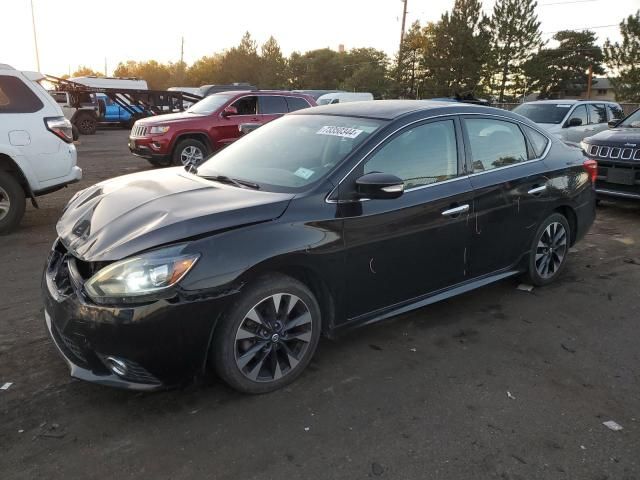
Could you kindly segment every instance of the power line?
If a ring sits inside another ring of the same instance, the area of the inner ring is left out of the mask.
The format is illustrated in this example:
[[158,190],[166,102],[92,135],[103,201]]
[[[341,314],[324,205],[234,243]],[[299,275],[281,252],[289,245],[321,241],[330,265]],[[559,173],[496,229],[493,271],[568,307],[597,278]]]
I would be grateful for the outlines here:
[[620,24],[612,24],[608,25],[592,26],[586,27],[582,27],[568,28],[561,30],[557,31],[553,31],[541,32],[543,34],[553,34],[558,33],[564,31],[576,31],[589,30],[603,28],[617,27]]

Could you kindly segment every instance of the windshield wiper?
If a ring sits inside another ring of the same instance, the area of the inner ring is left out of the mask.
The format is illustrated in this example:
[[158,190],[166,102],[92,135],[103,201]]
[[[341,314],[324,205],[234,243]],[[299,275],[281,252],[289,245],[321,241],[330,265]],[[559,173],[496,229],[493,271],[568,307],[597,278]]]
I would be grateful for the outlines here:
[[250,188],[256,190],[260,189],[260,186],[256,183],[238,179],[236,179],[223,175],[218,175],[206,176],[202,175],[201,177],[209,180],[217,181],[223,183],[232,184],[240,188]]

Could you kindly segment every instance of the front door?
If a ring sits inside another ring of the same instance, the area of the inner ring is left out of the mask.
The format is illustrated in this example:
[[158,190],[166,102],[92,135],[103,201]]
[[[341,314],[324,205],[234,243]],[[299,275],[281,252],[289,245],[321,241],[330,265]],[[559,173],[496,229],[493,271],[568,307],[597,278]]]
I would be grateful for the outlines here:
[[213,135],[214,138],[219,138],[219,143],[216,149],[222,148],[236,140],[241,134],[239,128],[240,124],[247,123],[262,123],[258,111],[258,105],[257,96],[253,95],[247,95],[236,100],[229,105],[237,109],[238,114],[227,116],[221,116],[220,121],[215,123],[214,129],[218,131],[218,135]]
[[[565,140],[575,145],[577,145],[585,138],[589,136],[589,131],[591,128],[588,123],[588,117],[586,105],[582,104],[578,104],[574,109],[569,116],[565,124],[566,132],[564,136]],[[574,126],[568,126],[573,119],[580,119],[580,125]]]
[[346,249],[347,305],[348,317],[353,318],[463,281],[467,274],[466,258],[469,236],[469,219],[472,214],[472,189],[467,177],[458,173],[462,172],[461,139],[457,121],[452,118],[408,126],[382,144],[354,170],[348,179],[340,185],[340,196],[346,198],[354,191],[356,178],[366,173],[381,172],[396,175],[404,181],[405,191],[399,198],[383,200],[363,200],[341,204],[338,211],[344,218],[344,230]]
[[474,190],[474,209],[470,259],[472,277],[478,277],[513,266],[528,249],[530,240],[545,212],[544,203],[547,196],[547,185],[546,168],[542,161],[535,159],[543,154],[548,139],[531,128],[531,134],[539,136],[530,142],[525,135],[518,123],[493,117],[465,116],[462,120],[467,145],[466,149],[471,172],[470,180]]

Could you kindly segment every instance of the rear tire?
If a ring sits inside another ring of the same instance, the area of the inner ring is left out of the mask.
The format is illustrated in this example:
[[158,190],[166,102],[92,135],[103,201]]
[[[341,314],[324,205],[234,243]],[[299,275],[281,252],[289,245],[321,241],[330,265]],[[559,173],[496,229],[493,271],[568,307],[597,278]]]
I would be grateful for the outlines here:
[[217,373],[229,386],[242,393],[255,394],[267,393],[279,389],[292,382],[301,374],[310,361],[315,351],[320,337],[321,323],[320,308],[312,292],[302,283],[290,277],[279,274],[270,274],[247,286],[236,301],[223,315],[216,327],[209,357]]
[[95,117],[87,113],[81,113],[76,116],[74,123],[81,135],[91,135],[95,134],[97,127],[97,121]]
[[25,212],[25,192],[15,177],[6,171],[0,171],[0,234],[7,234],[14,230],[19,224]]
[[192,138],[188,138],[181,141],[180,140],[174,149],[172,157],[172,163],[177,166],[186,166],[187,164],[194,163],[196,167],[203,162],[210,154],[209,148],[201,141]]
[[570,242],[572,234],[569,223],[565,217],[558,213],[554,213],[542,222],[535,234],[532,242],[529,256],[527,278],[530,283],[536,286],[543,286],[555,281],[565,268],[570,246]]

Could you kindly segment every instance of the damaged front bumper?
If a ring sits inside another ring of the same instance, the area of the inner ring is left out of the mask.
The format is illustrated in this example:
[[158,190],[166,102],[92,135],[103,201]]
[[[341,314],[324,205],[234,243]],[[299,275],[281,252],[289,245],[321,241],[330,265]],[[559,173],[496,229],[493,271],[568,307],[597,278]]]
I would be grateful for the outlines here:
[[43,275],[42,286],[46,327],[59,352],[69,366],[71,377],[103,385],[141,391],[152,391],[186,383],[204,372],[211,338],[218,316],[229,300],[228,296],[211,299],[187,300],[179,297],[154,301],[139,305],[104,306],[93,303],[83,292],[84,281],[74,258],[58,240],[51,252]]

